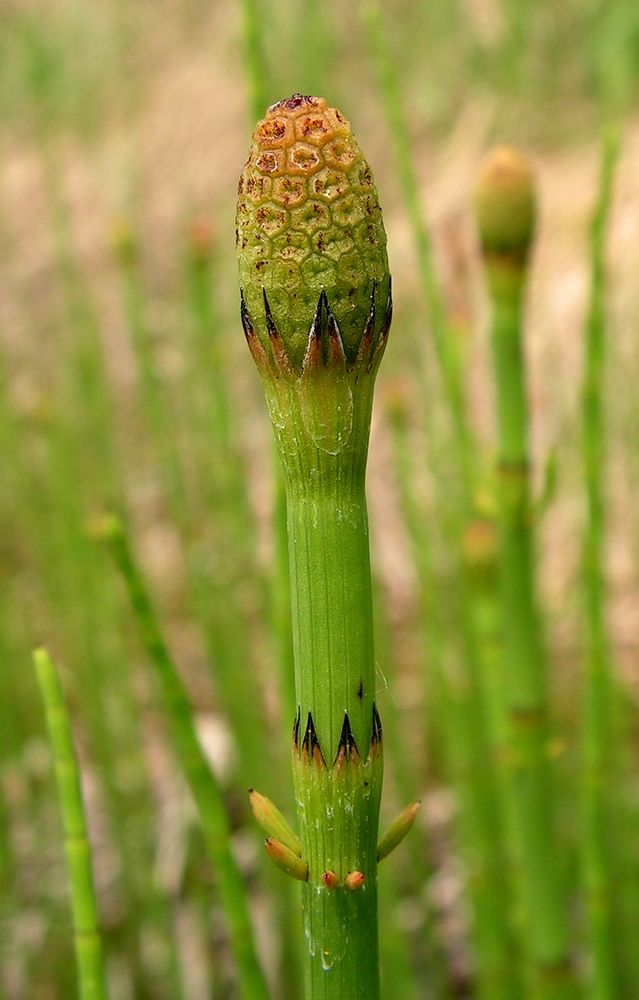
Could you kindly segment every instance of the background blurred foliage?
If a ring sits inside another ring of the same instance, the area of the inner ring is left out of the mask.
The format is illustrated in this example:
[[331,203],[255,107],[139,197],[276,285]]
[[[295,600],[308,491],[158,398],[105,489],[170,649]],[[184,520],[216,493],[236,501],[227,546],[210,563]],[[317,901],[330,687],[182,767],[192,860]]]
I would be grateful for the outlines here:
[[[274,625],[271,454],[267,420],[240,330],[233,242],[235,188],[251,129],[241,6],[192,0],[5,1],[0,8],[0,721],[0,992],[10,1000],[73,996],[72,942],[50,761],[30,658],[33,645],[46,641],[60,661],[83,766],[111,982],[117,999],[232,997],[232,976],[211,871],[121,585],[93,530],[98,517],[111,508],[124,512],[228,802],[269,974],[295,994],[295,963],[281,930],[287,921],[247,816],[244,788],[255,783],[291,809],[286,740],[289,722]],[[616,660],[625,701],[635,706],[639,451],[637,316],[639,90],[639,6],[632,0],[471,0],[425,4],[400,0],[383,5],[443,293],[467,356],[473,422],[491,453],[491,389],[485,361],[485,312],[467,203],[477,162],[488,144],[508,140],[534,151],[542,195],[542,225],[528,312],[536,480],[540,490],[549,453],[559,468],[557,494],[541,525],[542,571],[565,774],[574,766],[572,683],[581,651],[576,587],[582,506],[576,449],[582,325],[587,294],[586,225],[594,197],[600,128],[610,118],[622,123],[623,150],[612,222],[610,310],[610,589]],[[446,659],[455,675],[459,658],[454,585],[442,497],[455,488],[455,459],[416,275],[416,264],[358,5],[285,0],[260,5],[267,101],[297,90],[321,92],[352,119],[375,172],[385,210],[397,303],[396,320],[380,381],[369,481],[379,617],[379,699],[389,726],[386,810],[427,789],[423,826],[412,850],[427,857],[428,881],[416,886],[406,862],[389,862],[384,910],[385,972],[398,1000],[440,975],[461,996],[473,996],[464,879],[454,822],[458,801],[444,773],[437,716],[432,712],[419,576],[401,488],[402,476],[413,484],[417,522],[434,564],[433,599],[447,609]],[[636,714],[625,714],[625,816],[629,831],[638,814]],[[562,801],[567,840],[574,817],[569,799]],[[629,858],[628,885],[637,885],[637,866]]]

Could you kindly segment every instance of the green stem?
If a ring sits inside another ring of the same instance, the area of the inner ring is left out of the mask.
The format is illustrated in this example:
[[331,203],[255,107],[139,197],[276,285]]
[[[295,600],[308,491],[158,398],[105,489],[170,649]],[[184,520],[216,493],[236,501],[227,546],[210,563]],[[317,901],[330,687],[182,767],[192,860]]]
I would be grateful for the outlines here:
[[[300,476],[288,477],[287,502],[291,573],[296,689],[301,722],[294,772],[304,857],[309,865],[309,878],[303,890],[304,924],[307,948],[306,979],[307,995],[315,1000],[379,998],[376,889],[376,846],[382,771],[381,749],[373,739],[375,677],[373,649],[372,608],[367,518],[363,477],[345,475],[338,462],[328,462],[318,476],[302,467]],[[353,891],[343,885],[349,872],[364,872],[367,882]],[[326,887],[321,879],[326,871],[336,873],[338,886]],[[313,732],[319,744],[313,754]]]
[[135,562],[122,524],[114,516],[105,520],[104,532],[115,561],[123,576],[140,628],[141,636],[159,680],[167,713],[172,727],[177,753],[200,816],[209,853],[215,867],[222,907],[226,917],[231,947],[236,963],[241,995],[246,1000],[268,1000],[269,992],[257,955],[244,884],[231,850],[230,828],[222,793],[200,745],[195,728],[191,707],[177,670],[162,636],[140,572]]
[[[477,481],[476,443],[468,420],[462,354],[446,314],[433,259],[432,244],[420,197],[420,188],[412,156],[409,125],[403,110],[399,82],[379,0],[362,0],[361,11],[376,64],[379,89],[393,143],[400,184],[413,235],[420,280],[453,433],[453,445],[461,482],[459,507],[451,509],[449,495],[445,499],[451,541],[459,554],[465,526],[473,516]],[[504,836],[500,815],[504,810],[496,760],[487,760],[476,786],[471,783],[465,794],[466,814],[461,821],[480,835],[481,848],[474,864],[481,872],[471,885],[475,936],[479,953],[478,974],[479,990],[497,996],[496,991],[517,996],[517,969],[512,960],[513,942],[509,904],[504,905],[504,894],[511,895],[500,859],[505,857]],[[446,683],[439,683],[441,718],[448,716],[451,724],[446,724],[449,754],[459,757],[462,745],[467,750],[463,773],[470,777],[477,761],[498,743],[498,734],[491,726],[499,711],[492,704],[494,663],[484,659],[481,638],[475,634],[474,594],[471,581],[461,570],[456,584],[460,597],[458,607],[466,640],[464,654],[467,681],[464,698],[485,705],[486,713],[469,711],[467,725],[459,721],[459,711],[443,705],[443,699],[454,700],[456,695],[446,690]],[[425,563],[417,548],[417,565]],[[461,740],[455,736],[455,729],[461,730]],[[423,587],[429,587],[424,576]]]
[[370,745],[375,684],[373,651],[372,606],[367,517],[363,483],[350,483],[338,475],[332,483],[296,480],[288,483],[287,497],[295,667],[296,671],[296,694],[303,728],[311,712],[318,739],[328,765],[336,758],[345,711],[349,718],[356,744],[364,750]]
[[76,959],[81,1000],[108,1000],[98,914],[92,870],[92,855],[87,833],[87,826],[81,789],[79,768],[74,748],[70,722],[58,673],[46,650],[40,648],[34,652],[34,665],[45,709],[48,732],[55,760],[55,772],[64,831],[64,840],[72,905]]
[[379,1000],[376,849],[382,778],[381,728],[375,705],[372,599],[367,513],[364,483],[374,373],[327,364],[318,359],[317,367],[311,363],[299,378],[292,373],[262,375],[283,467],[286,489],[297,716],[294,735],[294,780],[304,861],[308,863],[308,879],[303,888],[306,996],[312,1000]]
[[605,613],[604,549],[605,545],[605,509],[603,480],[605,471],[605,425],[602,398],[606,354],[605,305],[605,233],[611,204],[614,173],[619,147],[618,135],[611,131],[604,141],[598,199],[591,227],[591,295],[586,329],[585,366],[582,394],[583,418],[583,464],[587,503],[587,519],[584,542],[585,689],[584,693],[582,759],[583,773],[583,825],[582,860],[589,942],[592,956],[590,995],[594,1000],[611,1000],[618,995],[613,940],[611,880],[608,829],[610,819],[609,780],[611,761],[611,679],[608,630]]
[[[519,995],[518,971],[513,959],[515,944],[511,920],[511,895],[502,830],[503,826],[501,789],[497,783],[496,736],[493,707],[495,700],[493,677],[481,640],[480,625],[476,611],[480,596],[476,583],[468,569],[458,578],[462,594],[458,618],[463,646],[464,672],[457,682],[447,675],[441,602],[438,598],[429,540],[425,537],[423,517],[415,496],[410,469],[405,416],[397,407],[393,413],[394,450],[402,510],[409,532],[419,579],[422,629],[422,648],[429,653],[424,672],[430,681],[427,693],[428,727],[435,753],[442,753],[461,801],[458,831],[462,852],[468,871],[469,894],[471,901],[478,996],[511,1000]],[[459,544],[457,530],[453,540]]]
[[268,83],[269,77],[263,39],[263,27],[265,16],[261,9],[260,0],[242,0],[244,60],[249,89],[249,100],[252,120],[258,120],[264,113],[268,103]]
[[570,966],[570,940],[566,900],[560,872],[553,812],[546,685],[545,656],[534,588],[534,559],[530,515],[528,460],[528,426],[521,324],[524,265],[514,257],[498,254],[486,257],[493,301],[492,344],[497,394],[497,421],[499,441],[497,484],[499,507],[500,564],[510,768],[509,803],[520,871],[528,946],[534,973],[536,997],[557,1000],[574,996],[574,983]]
[[454,433],[461,474],[467,495],[472,496],[472,480],[474,468],[474,444],[467,418],[463,374],[463,366],[458,344],[450,330],[433,260],[432,243],[420,197],[420,187],[412,157],[410,131],[405,115],[396,66],[389,44],[389,36],[378,0],[362,0],[360,10],[376,65],[379,90],[393,145],[400,186],[413,235],[421,286]]

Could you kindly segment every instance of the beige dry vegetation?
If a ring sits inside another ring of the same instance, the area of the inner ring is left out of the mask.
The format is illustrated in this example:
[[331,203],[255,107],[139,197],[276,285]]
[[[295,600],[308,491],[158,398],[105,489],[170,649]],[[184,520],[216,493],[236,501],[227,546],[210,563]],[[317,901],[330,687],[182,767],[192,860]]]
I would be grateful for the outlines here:
[[[180,370],[179,322],[172,299],[181,264],[181,248],[198,219],[212,239],[221,264],[215,295],[229,341],[234,336],[234,370],[243,400],[252,381],[235,321],[237,295],[233,255],[234,191],[245,153],[248,122],[238,13],[231,5],[190,6],[191,16],[166,1],[159,9],[141,4],[125,28],[131,35],[128,51],[129,72],[106,72],[89,139],[75,129],[63,127],[50,136],[29,104],[3,132],[0,189],[2,244],[0,327],[16,368],[12,388],[17,407],[28,412],[46,408],[47,371],[63,364],[65,336],[52,216],[51,176],[68,209],[74,252],[99,312],[106,363],[125,407],[135,379],[113,260],[113,243],[122,227],[133,226],[139,234],[150,318],[162,375],[171,381]],[[529,299],[528,349],[535,452],[539,474],[549,448],[557,447],[562,467],[560,494],[543,526],[544,576],[550,606],[559,614],[577,573],[581,516],[576,431],[582,336],[588,286],[586,235],[596,184],[600,137],[590,130],[565,146],[529,147],[537,172],[541,201],[541,222]],[[499,130],[499,112],[494,97],[479,99],[469,94],[454,123],[431,139],[415,121],[414,152],[447,300],[471,346],[470,385],[475,423],[489,443],[491,402],[486,373],[485,312],[468,198],[478,161]],[[635,167],[639,154],[639,123],[630,121],[625,129],[610,236],[612,372],[613,426],[621,447],[614,449],[610,491],[618,537],[612,536],[610,561],[613,617],[624,662],[637,653],[632,620],[638,599],[634,547],[629,545],[625,525],[636,520],[632,501],[638,470],[627,469],[622,450],[632,432],[639,296],[635,275],[639,250],[639,191]],[[388,137],[372,92],[345,105],[369,150],[385,211],[398,315],[390,351],[397,367],[411,369],[401,343],[404,316],[417,328],[421,306],[411,237],[395,181]],[[403,603],[410,594],[412,575],[389,480],[387,450],[382,442],[372,448],[370,482],[379,565],[391,594]],[[146,548],[160,579],[174,579],[179,556],[169,524],[155,527]],[[266,435],[261,407],[252,404],[244,416],[246,445],[258,469]],[[557,622],[558,640],[565,654],[579,641]],[[480,21],[494,24],[495,11],[482,6]],[[256,502],[263,508],[268,499],[257,481]],[[406,373],[408,397],[417,390]]]
[[[159,377],[176,406],[175,434],[190,499],[203,514],[199,541],[215,543],[215,530],[207,528],[186,423],[180,421],[179,396],[188,379],[179,343],[185,316],[182,291],[185,249],[201,240],[213,246],[218,333],[250,478],[248,489],[258,524],[259,561],[266,568],[273,555],[270,430],[240,329],[234,247],[235,192],[250,129],[239,12],[234,4],[131,3],[126,17],[113,2],[90,14],[78,4],[74,12],[87,27],[88,68],[76,50],[69,50],[71,85],[93,81],[84,104],[77,94],[50,94],[50,104],[19,93],[0,130],[0,344],[7,360],[9,403],[24,425],[47,428],[75,336],[61,271],[56,215],[62,209],[73,260],[90,298],[113,398],[111,435],[121,454],[126,499],[139,550],[213,752],[228,752],[220,770],[226,774],[234,753],[205,670],[201,634],[188,620],[183,543],[140,435],[139,375],[127,327],[114,248],[134,233],[145,290],[144,312]],[[487,311],[469,202],[478,162],[495,140],[523,142],[534,160],[541,200],[541,220],[530,287],[527,337],[536,488],[540,494],[548,452],[557,449],[558,491],[540,527],[541,576],[550,625],[553,662],[563,668],[555,683],[567,692],[581,652],[578,577],[584,511],[578,436],[583,331],[589,285],[586,236],[596,189],[600,144],[594,117],[577,110],[565,144],[556,137],[561,126],[522,125],[514,102],[505,110],[493,93],[467,88],[453,120],[430,127],[421,100],[408,84],[415,160],[445,296],[467,350],[473,421],[491,456],[493,402],[487,355]],[[414,352],[421,343],[426,369],[436,370],[420,293],[412,240],[396,178],[390,144],[360,40],[353,70],[356,90],[326,74],[325,97],[343,107],[365,147],[377,180],[388,236],[396,315],[377,397],[368,475],[374,562],[385,596],[396,661],[403,673],[392,679],[393,702],[410,713],[420,659],[414,628],[418,607],[416,573],[398,499],[386,413],[397,395],[414,416],[415,474],[426,509],[435,503],[426,424],[445,425],[438,375],[428,375],[434,398],[423,398]],[[616,660],[638,702],[639,516],[637,512],[639,408],[639,118],[626,121],[609,236],[609,398],[610,402],[609,559],[610,608]],[[146,762],[161,828],[157,861],[160,883],[171,888],[191,820],[174,764],[163,748],[163,727],[146,707],[143,723]],[[90,803],[106,922],[118,920],[119,893],[110,893],[119,866],[100,824],[104,806],[97,790]],[[34,628],[59,634],[64,628],[27,573],[34,538],[23,543],[25,574],[17,590]],[[442,909],[452,924],[460,920],[458,872],[447,842],[442,848]],[[177,921],[191,971],[193,999],[205,994],[196,976],[205,944],[190,928],[193,913],[185,907]],[[65,0],[47,5],[21,0],[0,11],[0,23],[25,10],[61,29],[73,4]],[[279,725],[275,684],[264,669],[264,638],[252,639],[274,725]],[[447,828],[451,808],[441,789],[429,801],[431,832]],[[469,4],[490,45],[496,44],[493,4]],[[22,820],[13,833],[22,858],[31,857],[30,835]],[[144,702],[150,697],[138,663],[131,674]],[[14,773],[7,786],[20,807],[20,789]],[[16,929],[16,940],[30,933],[28,921]],[[428,71],[422,70],[418,85],[428,88]],[[454,945],[464,936],[456,926],[451,933]],[[249,869],[258,862],[248,844]],[[96,786],[89,767],[87,789]]]

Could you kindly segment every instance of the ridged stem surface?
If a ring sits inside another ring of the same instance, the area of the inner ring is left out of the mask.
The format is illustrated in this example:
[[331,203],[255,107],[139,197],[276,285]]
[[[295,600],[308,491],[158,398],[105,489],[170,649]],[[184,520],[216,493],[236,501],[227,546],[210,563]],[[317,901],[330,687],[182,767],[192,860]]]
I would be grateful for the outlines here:
[[[308,866],[308,878],[302,887],[306,1000],[379,1000],[376,851],[382,779],[381,726],[375,705],[372,594],[367,513],[364,483],[373,390],[374,370],[363,362],[349,368],[342,353],[330,363],[309,362],[299,376],[289,370],[263,379],[286,484],[296,702],[298,707],[293,740],[294,781],[303,859]],[[334,338],[329,351],[338,348]]]
[[412,155],[410,131],[400,89],[397,69],[389,43],[389,33],[384,21],[382,6],[378,0],[362,0],[360,10],[376,65],[379,90],[394,150],[399,181],[414,240],[420,282],[426,305],[428,321],[433,340],[454,432],[461,477],[467,494],[472,494],[474,463],[474,444],[466,413],[463,365],[458,343],[447,322],[445,306],[437,278],[433,256],[432,242],[421,201],[420,186]]
[[[300,711],[299,733],[294,753],[294,777],[304,857],[309,866],[309,877],[303,888],[307,996],[315,1000],[376,1000],[379,996],[376,851],[382,772],[381,744],[372,738],[375,684],[370,571],[366,506],[361,472],[352,477],[334,461],[334,475],[309,470],[289,483],[287,496],[297,694]],[[343,884],[350,871],[364,873],[365,883],[352,890]],[[302,738],[310,714],[318,740],[317,747]],[[324,884],[323,877],[327,870],[335,873],[338,882],[333,888]],[[346,712],[352,735],[340,740],[346,731]]]
[[552,774],[549,757],[549,734],[546,695],[546,666],[534,584],[535,579],[528,468],[528,424],[521,325],[523,270],[519,263],[506,257],[487,261],[493,301],[492,343],[497,399],[498,455],[497,484],[499,508],[500,565],[509,742],[508,760],[511,770],[509,789],[511,820],[515,837],[525,919],[527,944],[533,969],[533,995],[544,1000],[566,1000],[575,996],[569,958],[569,932],[567,903],[562,883],[553,813]]
[[605,422],[602,397],[606,354],[605,305],[605,234],[612,196],[612,185],[619,144],[616,134],[610,133],[604,141],[599,193],[590,233],[591,263],[591,294],[586,330],[584,382],[582,391],[583,421],[583,463],[587,505],[587,518],[584,541],[584,565],[585,684],[583,714],[583,834],[581,858],[585,893],[588,936],[591,952],[591,974],[589,994],[594,1000],[611,1000],[619,994],[614,956],[610,860],[607,828],[610,821],[610,802],[607,793],[611,762],[611,680],[608,630],[605,612],[605,580],[604,576],[605,522],[604,480],[605,468]]
[[[519,978],[512,958],[515,941],[511,924],[510,879],[497,860],[506,856],[506,834],[498,817],[505,812],[496,749],[499,742],[499,731],[490,724],[499,717],[499,706],[490,702],[494,691],[493,677],[500,665],[491,654],[486,660],[482,636],[476,633],[475,603],[483,601],[483,596],[475,594],[472,578],[460,568],[457,583],[460,596],[458,610],[465,639],[464,657],[468,683],[463,697],[468,700],[471,690],[480,695],[487,711],[470,712],[469,728],[462,722],[463,744],[468,748],[467,763],[457,777],[463,781],[469,777],[474,761],[485,760],[481,778],[482,792],[473,788],[463,789],[466,807],[463,822],[488,834],[473,862],[479,873],[471,885],[475,944],[479,953],[478,986],[481,994],[518,996]],[[451,542],[459,552],[464,531],[474,516],[475,497],[478,491],[477,450],[467,413],[462,352],[447,316],[434,264],[432,242],[421,201],[420,187],[412,156],[409,123],[403,109],[397,73],[390,48],[381,5],[377,0],[363,0],[360,9],[376,64],[379,89],[394,149],[400,184],[414,240],[419,276],[446,402],[452,425],[456,464],[459,469],[460,493],[458,510],[450,510],[450,499],[445,497]],[[450,753],[459,759],[460,742],[450,733],[445,737]],[[444,684],[439,686],[442,698],[451,697]],[[447,712],[440,699],[442,717]],[[454,721],[457,711],[447,713]]]
[[357,746],[365,752],[370,744],[375,681],[374,672],[371,587],[366,506],[362,482],[349,483],[346,478],[332,483],[313,482],[312,475],[309,481],[288,488],[287,502],[292,507],[288,516],[289,533],[296,688],[302,728],[311,712],[319,741],[329,766],[336,757],[344,716],[347,711]]
[[45,710],[48,733],[55,761],[55,773],[64,831],[64,842],[72,905],[76,959],[80,1000],[108,1000],[102,945],[92,869],[92,854],[89,842],[79,771],[68,714],[59,677],[54,664],[45,650],[39,649],[34,652],[34,664]]

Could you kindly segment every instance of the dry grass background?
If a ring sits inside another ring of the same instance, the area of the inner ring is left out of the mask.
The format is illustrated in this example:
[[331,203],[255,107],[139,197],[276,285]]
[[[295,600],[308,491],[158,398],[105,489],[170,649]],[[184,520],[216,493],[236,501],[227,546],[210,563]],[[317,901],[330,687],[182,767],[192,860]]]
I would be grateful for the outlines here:
[[[62,313],[48,170],[55,170],[57,187],[67,204],[74,251],[99,313],[105,358],[117,390],[126,398],[135,380],[112,249],[122,226],[139,231],[149,316],[163,374],[170,379],[180,368],[179,322],[172,298],[181,265],[181,250],[192,226],[201,225],[214,242],[223,273],[215,291],[226,337],[232,338],[239,385],[252,385],[235,319],[237,292],[234,274],[233,220],[235,184],[244,159],[249,128],[239,12],[233,5],[141,4],[122,18],[124,66],[118,64],[117,5],[94,11],[60,0],[45,12],[53,25],[78,17],[67,56],[71,67],[50,110],[19,98],[1,133],[0,190],[0,328],[15,369],[12,392],[17,408],[28,412],[46,404],[47,373],[64,363]],[[414,153],[448,302],[472,338],[471,389],[475,424],[490,442],[491,399],[487,382],[483,295],[479,280],[469,199],[478,162],[492,141],[523,141],[537,168],[541,205],[541,224],[530,291],[528,349],[536,463],[555,445],[561,457],[562,490],[544,530],[547,593],[552,606],[561,607],[578,559],[580,511],[575,454],[582,334],[588,286],[586,234],[596,186],[599,151],[597,118],[576,112],[586,120],[566,144],[533,121],[521,123],[522,107],[500,107],[494,94],[477,95],[469,87],[453,119],[429,134],[427,116],[413,115]],[[636,278],[639,250],[639,121],[629,119],[625,125],[610,237],[613,444],[632,434],[639,296]],[[354,65],[355,86],[326,77],[326,96],[341,102],[369,151],[385,211],[398,315],[391,350],[394,363],[402,367],[401,319],[422,313],[411,237],[395,179],[389,139],[371,84],[361,38]],[[632,609],[636,598],[635,558],[624,525],[634,518],[634,476],[619,447],[610,487],[618,534],[611,539],[611,564],[614,617],[622,648],[634,653]],[[478,28],[489,41],[500,31],[495,4],[469,4]],[[383,516],[385,503],[379,466],[384,450],[372,447],[370,478],[373,507]],[[392,518],[376,516],[373,523],[380,552],[402,553],[390,535]],[[411,574],[395,554],[386,556],[388,576]],[[64,91],[91,81],[92,73],[99,79],[87,96]],[[265,428],[251,426],[246,433],[248,449],[256,436],[263,448]],[[44,16],[44,8],[25,2],[14,7]],[[249,407],[250,420],[264,424],[259,406]],[[11,4],[2,16],[10,31]],[[428,88],[428,69],[418,83]],[[409,100],[415,88],[405,82]]]
[[[113,247],[131,230],[139,241],[145,296],[144,310],[161,379],[175,398],[185,376],[179,341],[184,317],[179,294],[185,247],[197,239],[211,240],[216,260],[215,300],[243,445],[253,475],[249,490],[259,526],[260,559],[266,567],[272,555],[269,429],[238,321],[233,219],[236,184],[246,152],[250,127],[238,5],[170,1],[91,5],[65,0],[45,4],[16,0],[0,8],[0,42],[6,54],[0,135],[0,342],[6,359],[11,407],[25,424],[46,425],[54,384],[62,380],[74,334],[62,285],[55,225],[56,204],[64,203],[75,262],[92,300],[114,402],[113,439],[124,456],[125,493],[138,544],[215,755],[230,752],[206,677],[202,675],[200,638],[184,611],[184,553],[138,435],[137,378]],[[568,667],[559,684],[565,688],[580,651],[577,581],[583,516],[578,431],[583,326],[589,284],[586,235],[596,188],[599,157],[599,117],[595,104],[558,95],[542,102],[526,94],[505,95],[461,72],[454,37],[429,62],[420,57],[419,36],[406,44],[403,82],[423,200],[432,229],[437,266],[450,307],[468,344],[473,421],[490,452],[492,403],[487,361],[486,306],[478,266],[469,199],[477,164],[493,142],[517,142],[531,153],[540,183],[541,221],[530,290],[527,342],[538,490],[549,450],[556,447],[559,473],[558,493],[540,527],[542,577],[555,663]],[[416,576],[398,504],[384,409],[398,391],[417,416],[413,439],[427,460],[422,420],[442,420],[435,376],[433,401],[421,397],[410,351],[422,340],[427,364],[434,365],[419,289],[412,241],[395,175],[389,139],[356,15],[345,3],[332,7],[327,31],[338,47],[322,79],[324,94],[347,114],[369,155],[385,212],[397,313],[387,356],[380,378],[368,477],[375,567],[383,586],[400,662],[418,657],[404,626],[417,614]],[[639,118],[626,116],[610,233],[610,533],[609,556],[610,604],[617,662],[637,700],[639,510],[637,506],[639,407]],[[185,799],[154,718],[145,716],[145,754],[163,830],[157,862],[165,880],[171,880]],[[264,5],[270,17],[267,36],[279,92],[305,90],[303,49],[291,46],[309,17],[290,2]],[[16,627],[28,643],[65,629],[33,583],[35,538],[5,541],[19,570],[13,601],[23,601],[26,623]],[[118,907],[117,895],[109,896],[117,864],[107,840],[100,841],[100,795],[91,800],[104,906]],[[502,28],[497,0],[475,0],[464,9],[489,52]],[[32,45],[25,42],[25,23],[52,53],[49,83],[42,85],[28,69]],[[394,38],[410,38],[415,11],[406,1],[389,4]],[[412,694],[410,668],[404,677],[391,677],[389,697],[408,709]],[[206,947],[189,926],[192,915],[185,908],[180,925],[187,951]],[[30,832],[23,826],[14,831],[16,851],[30,859]],[[191,962],[192,998],[204,995],[197,956]],[[432,489],[427,461],[418,473],[426,497]],[[189,453],[178,418],[175,431],[183,457]],[[450,86],[441,78],[450,59]],[[197,469],[188,486],[197,493]],[[22,794],[14,776],[10,794]]]

